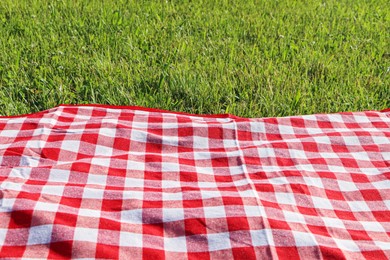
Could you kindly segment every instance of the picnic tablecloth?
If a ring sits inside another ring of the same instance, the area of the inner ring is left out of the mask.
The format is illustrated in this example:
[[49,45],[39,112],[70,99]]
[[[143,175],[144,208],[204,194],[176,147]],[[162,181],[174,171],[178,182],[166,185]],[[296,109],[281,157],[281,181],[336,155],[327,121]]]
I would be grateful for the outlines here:
[[390,111],[373,111],[267,118],[242,118],[230,115],[195,115],[135,107],[122,107],[95,105],[62,105],[39,113],[12,117],[0,117],[0,258],[71,258],[137,259],[142,258],[195,259],[257,259],[367,258],[384,259],[390,256]]

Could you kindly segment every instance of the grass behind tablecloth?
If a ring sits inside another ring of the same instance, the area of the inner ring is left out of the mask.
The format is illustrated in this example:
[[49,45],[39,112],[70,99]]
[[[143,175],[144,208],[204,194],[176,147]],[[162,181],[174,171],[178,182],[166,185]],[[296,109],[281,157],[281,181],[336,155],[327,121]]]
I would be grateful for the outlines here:
[[38,111],[64,103],[96,103],[120,105],[136,105],[194,113],[231,113],[241,116],[255,117],[390,108],[390,6],[386,0],[364,1],[329,0],[317,1],[312,0],[302,1],[139,1],[73,0],[53,1],[1,0],[0,5],[0,115],[11,115]]

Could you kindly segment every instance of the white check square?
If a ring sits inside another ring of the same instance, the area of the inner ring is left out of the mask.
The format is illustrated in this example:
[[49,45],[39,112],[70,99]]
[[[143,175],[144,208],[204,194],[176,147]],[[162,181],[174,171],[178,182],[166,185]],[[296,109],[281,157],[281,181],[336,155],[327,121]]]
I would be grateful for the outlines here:
[[95,148],[95,156],[109,156],[113,154],[113,149],[111,147],[99,145],[96,145]]
[[97,185],[106,186],[107,180],[107,175],[101,175],[93,174],[89,173],[88,176],[87,184],[92,185]]
[[100,189],[84,188],[84,191],[82,197],[84,199],[103,199],[104,193],[104,189]]
[[178,237],[164,237],[164,249],[169,252],[187,252],[186,237],[184,236],[180,236]]
[[227,232],[223,233],[221,233],[207,234],[209,249],[210,252],[214,251],[227,249],[231,248],[230,237],[229,233]]
[[38,226],[33,226],[29,228],[29,235],[27,244],[30,245],[43,245],[48,244],[52,241],[51,240],[53,225],[42,225]]
[[98,229],[90,228],[75,227],[74,240],[76,241],[80,241],[97,243],[98,237]]
[[57,212],[59,207],[60,206],[56,203],[52,203],[39,201],[35,204],[34,210],[44,211],[51,212]]
[[194,136],[193,145],[194,148],[201,149],[208,149],[209,145],[209,139],[204,137],[196,136]]
[[128,160],[127,165],[127,169],[129,170],[133,170],[144,171],[145,169],[145,164],[144,162],[134,161]]
[[205,218],[211,218],[209,219],[216,218],[226,218],[226,214],[225,207],[223,206],[215,206],[211,207],[203,207],[204,213]]
[[310,233],[300,232],[294,231],[291,233],[293,233],[295,241],[296,246],[301,247],[310,246],[314,246],[318,245],[317,241],[315,239],[314,235]]
[[61,145],[61,150],[68,151],[76,153],[79,151],[80,141],[76,140],[64,140]]
[[311,198],[313,202],[313,206],[316,208],[321,209],[326,209],[333,210],[334,208],[331,203],[329,199],[313,196]]
[[349,206],[350,207],[352,212],[371,212],[371,210],[368,206],[365,201],[349,201],[347,202]]
[[273,239],[272,231],[268,229],[263,229],[261,230],[251,230],[250,232],[253,246],[269,246],[267,245],[273,246],[275,245]]
[[276,192],[275,195],[277,202],[281,204],[296,205],[297,205],[295,199],[294,194],[292,193],[286,193]]
[[120,243],[119,241],[120,246],[125,247],[133,247],[142,248],[143,244],[143,236],[142,234],[126,232],[122,231],[120,233]]
[[55,185],[47,185],[43,186],[41,193],[44,194],[52,195],[61,196],[63,195],[64,187],[65,186]]
[[362,221],[358,222],[365,228],[363,229],[367,231],[380,232],[385,232],[385,230],[383,226],[378,222],[370,221]]
[[304,216],[302,214],[295,212],[287,211],[283,211],[285,218],[288,222],[293,222],[297,223],[306,224],[306,222]]
[[[0,246],[3,245],[4,245],[6,237],[8,230],[9,229],[5,229],[1,228],[0,231]],[[1,213],[1,209],[0,211]]]
[[358,189],[354,183],[354,182],[347,181],[337,180],[338,182],[338,186],[339,184],[340,191],[344,192],[357,191]]
[[56,182],[67,183],[69,179],[70,173],[70,171],[69,170],[53,169],[49,171],[50,172],[48,181],[51,182]]
[[163,208],[163,220],[164,224],[166,222],[179,221],[184,220],[184,212],[183,208]]

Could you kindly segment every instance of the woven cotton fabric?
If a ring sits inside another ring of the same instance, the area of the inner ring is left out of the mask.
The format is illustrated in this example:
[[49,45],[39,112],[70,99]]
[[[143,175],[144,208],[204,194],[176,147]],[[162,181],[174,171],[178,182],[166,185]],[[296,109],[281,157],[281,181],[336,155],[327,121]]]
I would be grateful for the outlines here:
[[287,259],[340,258],[361,259],[366,258],[385,259],[390,257],[390,111],[372,111],[285,117],[248,119],[227,115],[200,116],[133,107],[62,105],[53,109],[30,115],[0,118],[0,258],[43,258],[176,259]]

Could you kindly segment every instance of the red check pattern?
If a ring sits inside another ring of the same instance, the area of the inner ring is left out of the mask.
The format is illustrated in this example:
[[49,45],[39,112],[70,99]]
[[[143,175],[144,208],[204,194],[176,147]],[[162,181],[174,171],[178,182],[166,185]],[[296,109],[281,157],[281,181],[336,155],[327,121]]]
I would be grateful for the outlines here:
[[24,116],[0,118],[0,258],[112,258],[129,259],[150,258],[205,259],[242,258],[250,259],[277,258],[281,259],[344,258],[356,259],[365,258],[385,259],[390,257],[390,111],[377,111],[252,119],[241,118],[229,115],[199,116],[133,107],[85,106],[63,105],[47,111]]

